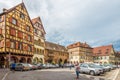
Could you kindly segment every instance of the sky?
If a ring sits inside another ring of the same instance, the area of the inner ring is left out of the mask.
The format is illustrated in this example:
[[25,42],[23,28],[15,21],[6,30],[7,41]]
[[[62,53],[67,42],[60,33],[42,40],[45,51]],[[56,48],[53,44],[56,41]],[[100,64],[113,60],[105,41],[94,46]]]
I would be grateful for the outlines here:
[[[77,42],[87,42],[89,45],[94,46],[98,46],[106,44],[112,44],[112,42],[116,40],[120,40],[120,0],[24,0],[24,2],[31,18],[31,19],[39,16],[41,17],[43,25],[45,29],[46,33],[46,40],[49,41],[61,44],[66,46],[72,43]],[[1,0],[0,3],[0,12],[2,12],[2,9],[5,8],[9,9],[10,8],[20,3],[21,3],[22,0]]]

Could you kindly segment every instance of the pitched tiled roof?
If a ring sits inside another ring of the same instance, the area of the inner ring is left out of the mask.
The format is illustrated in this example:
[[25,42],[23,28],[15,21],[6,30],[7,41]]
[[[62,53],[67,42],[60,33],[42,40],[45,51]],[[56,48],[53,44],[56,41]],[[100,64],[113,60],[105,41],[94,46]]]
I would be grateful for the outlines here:
[[120,57],[120,51],[118,52],[117,52],[114,54],[118,57]]
[[48,49],[52,50],[59,51],[67,52],[67,50],[64,46],[54,43],[46,41],[45,42],[45,48]]
[[94,47],[93,50],[93,56],[105,56],[110,54],[112,49],[113,49],[113,45],[105,45],[107,46]]
[[71,44],[66,47],[69,49],[78,47],[82,47],[91,48],[85,41],[85,43],[77,42],[72,44]]
[[33,19],[32,20],[33,25],[38,22],[39,23],[40,21],[40,23],[42,26],[41,26],[45,34],[47,33],[45,32],[44,28],[40,17],[37,17]]
[[[20,5],[24,5],[24,3],[21,3],[9,9],[6,9],[4,12],[0,13],[0,15],[6,13],[10,12],[16,8],[16,7]],[[5,8],[4,7],[4,9],[5,9]]]
[[1,13],[0,12],[0,16],[4,14],[8,13],[16,9],[16,7],[21,5],[24,6],[28,14],[28,17],[31,23],[31,24],[33,28],[33,25],[28,12],[23,2],[9,9],[4,9],[6,10]]

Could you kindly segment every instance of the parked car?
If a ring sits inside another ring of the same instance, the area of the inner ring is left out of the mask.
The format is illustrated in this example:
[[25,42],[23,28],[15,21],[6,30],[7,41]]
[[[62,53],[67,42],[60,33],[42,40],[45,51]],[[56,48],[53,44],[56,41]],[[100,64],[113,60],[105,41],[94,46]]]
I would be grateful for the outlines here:
[[39,69],[43,69],[43,67],[44,69],[43,64],[37,64],[37,68]]
[[97,64],[97,66],[102,68],[104,72],[109,71],[109,68],[108,68],[103,65],[98,63],[94,63],[96,66]]
[[30,70],[30,68],[28,64],[24,63],[16,63],[15,70],[25,71]]
[[95,66],[95,65],[87,63],[82,63],[80,66],[80,72],[82,73],[84,73],[82,72],[87,73],[91,75],[101,75],[99,74],[103,73],[103,69]]
[[97,68],[101,68],[102,69],[101,73],[103,74],[107,71],[106,70],[102,65],[98,64],[92,64]]
[[113,68],[112,64],[104,64],[105,67],[110,69],[109,70],[109,71],[112,70],[113,70]]
[[28,65],[30,69],[30,70],[34,70],[38,69],[38,66],[34,64],[28,64]]
[[33,65],[29,64],[28,65],[30,70],[33,70]]

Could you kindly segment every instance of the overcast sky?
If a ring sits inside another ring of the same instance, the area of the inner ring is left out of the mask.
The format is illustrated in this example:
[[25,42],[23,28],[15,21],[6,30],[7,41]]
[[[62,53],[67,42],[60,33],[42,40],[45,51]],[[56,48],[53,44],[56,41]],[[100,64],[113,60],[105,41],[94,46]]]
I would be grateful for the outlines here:
[[[106,43],[110,44],[112,40],[113,41],[119,39],[120,39],[120,0],[24,0],[24,2],[26,6],[31,18],[33,18],[39,16],[41,17],[46,33],[46,39],[49,41],[56,42],[60,44],[67,45],[70,43],[81,41],[79,42],[86,42],[93,46],[101,45],[102,44]],[[2,12],[2,9],[5,8],[9,9],[10,8],[20,3],[21,3],[22,0],[1,0],[0,3],[0,12]]]

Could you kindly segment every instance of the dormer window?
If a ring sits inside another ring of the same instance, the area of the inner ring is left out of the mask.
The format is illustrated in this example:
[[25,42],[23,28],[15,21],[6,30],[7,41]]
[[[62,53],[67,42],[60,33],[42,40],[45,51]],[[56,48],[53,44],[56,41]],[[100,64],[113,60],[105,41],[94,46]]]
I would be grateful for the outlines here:
[[110,49],[106,49],[106,54],[108,54],[109,50]]
[[107,53],[109,50],[110,49],[106,49]]
[[101,50],[100,51],[99,49],[98,54],[101,54]]

